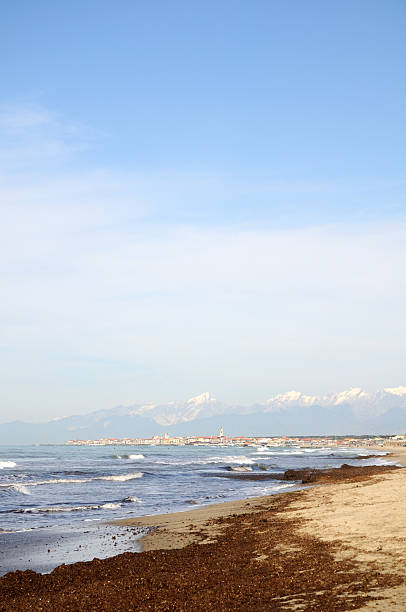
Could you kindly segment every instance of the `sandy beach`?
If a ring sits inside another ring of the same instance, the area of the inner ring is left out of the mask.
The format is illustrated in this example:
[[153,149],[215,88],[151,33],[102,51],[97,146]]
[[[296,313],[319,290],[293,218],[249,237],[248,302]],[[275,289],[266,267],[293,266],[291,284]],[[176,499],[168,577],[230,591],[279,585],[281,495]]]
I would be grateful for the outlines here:
[[[146,516],[118,522],[131,527],[150,527],[152,531],[142,540],[143,554],[128,552],[111,558],[60,566],[46,576],[30,571],[10,573],[0,579],[0,610],[189,610],[350,610],[355,609],[404,610],[406,606],[406,470],[390,466],[379,467],[343,468],[320,473],[311,487],[301,491],[209,506],[195,510],[165,515]],[[400,449],[398,454],[406,459],[406,450]]]

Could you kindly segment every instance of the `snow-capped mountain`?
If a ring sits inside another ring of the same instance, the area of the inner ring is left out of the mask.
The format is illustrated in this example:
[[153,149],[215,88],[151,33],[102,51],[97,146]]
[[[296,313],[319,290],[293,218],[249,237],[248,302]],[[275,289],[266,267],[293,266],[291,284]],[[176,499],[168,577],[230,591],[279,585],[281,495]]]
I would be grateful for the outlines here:
[[269,399],[263,405],[265,413],[288,408],[294,406],[312,406],[316,405],[326,407],[345,405],[353,406],[356,412],[362,413],[366,411],[377,414],[382,414],[394,407],[406,407],[406,387],[400,385],[399,387],[389,388],[374,392],[367,392],[359,388],[353,388],[339,392],[336,392],[324,395],[306,395],[296,391],[291,391],[277,395]]
[[226,410],[226,407],[218,402],[208,391],[182,402],[174,401],[164,404],[147,404],[129,409],[129,414],[138,415],[151,418],[157,423],[163,426],[167,426],[182,422],[192,421],[202,415],[206,417],[216,414],[220,414]]
[[12,422],[0,425],[0,444],[48,442],[62,442],[72,438],[89,439],[109,437],[147,437],[167,432],[173,435],[214,435],[222,425],[226,435],[249,435],[270,436],[274,435],[375,434],[406,433],[406,386],[386,388],[375,392],[368,392],[358,388],[322,395],[308,395],[295,391],[278,394],[263,402],[248,406],[235,406],[219,402],[210,393],[206,392],[183,401],[175,401],[159,404],[137,404],[96,411],[88,414],[59,418],[43,423]]

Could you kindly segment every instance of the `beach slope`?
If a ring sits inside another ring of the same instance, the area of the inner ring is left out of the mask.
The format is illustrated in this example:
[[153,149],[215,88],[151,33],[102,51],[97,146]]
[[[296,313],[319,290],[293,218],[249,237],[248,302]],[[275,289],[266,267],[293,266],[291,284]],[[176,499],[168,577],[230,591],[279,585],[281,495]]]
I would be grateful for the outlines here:
[[376,467],[345,469],[325,475],[311,488],[297,492],[211,506],[193,511],[152,517],[141,517],[126,522],[134,526],[151,526],[155,528],[143,541],[144,553],[127,553],[107,559],[61,566],[48,575],[39,575],[29,571],[9,574],[0,579],[0,610],[116,610],[217,610],[313,610],[326,611],[360,609],[405,610],[405,527],[406,471],[400,468]]

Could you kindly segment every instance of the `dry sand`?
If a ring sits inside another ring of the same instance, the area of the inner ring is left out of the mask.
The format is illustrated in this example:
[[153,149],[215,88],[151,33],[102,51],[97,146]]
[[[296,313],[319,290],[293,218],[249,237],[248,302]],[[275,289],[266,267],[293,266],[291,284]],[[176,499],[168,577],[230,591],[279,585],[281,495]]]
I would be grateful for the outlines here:
[[[404,578],[405,582],[399,586],[379,593],[385,597],[385,602],[369,602],[363,609],[406,611],[406,470],[401,469],[384,475],[374,476],[366,483],[342,483],[325,488],[315,488],[307,491],[291,504],[287,512],[291,518],[301,518],[305,520],[299,531],[315,536],[325,542],[340,542],[344,544],[336,558],[349,558],[357,562],[369,572],[396,573]],[[406,466],[406,448],[396,447],[390,449],[384,448],[391,451],[391,459],[401,465]]]

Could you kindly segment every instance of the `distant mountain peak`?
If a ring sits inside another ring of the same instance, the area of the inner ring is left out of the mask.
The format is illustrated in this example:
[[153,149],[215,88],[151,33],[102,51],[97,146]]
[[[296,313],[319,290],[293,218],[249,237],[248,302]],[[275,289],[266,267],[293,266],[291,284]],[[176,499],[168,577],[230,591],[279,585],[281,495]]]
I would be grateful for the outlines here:
[[343,404],[349,402],[353,402],[354,400],[365,399],[369,398],[369,394],[365,392],[360,388],[350,388],[352,389],[345,390],[339,393],[333,394],[331,397],[331,403],[338,406],[338,405]]
[[399,386],[397,387],[389,388],[385,388],[384,391],[392,395],[401,396],[406,395],[406,387],[404,386]]
[[289,401],[287,402],[293,401],[297,401],[301,399],[302,393],[297,391],[292,390],[276,396],[270,401]]
[[127,413],[135,416],[137,415],[151,418],[157,423],[162,426],[170,426],[177,423],[190,421],[196,419],[204,412],[206,416],[210,416],[219,406],[216,399],[208,392],[205,392],[184,401],[172,401],[162,404],[156,404],[150,403],[142,405],[138,405],[128,408]]
[[279,394],[274,397],[269,399],[266,403],[270,405],[275,404],[277,405],[290,404],[313,405],[319,398],[316,396],[311,396],[303,394],[300,392],[292,390],[281,394]]
[[185,404],[191,405],[190,404],[196,405],[209,403],[213,403],[217,401],[209,392],[205,392],[200,394],[185,401]]

